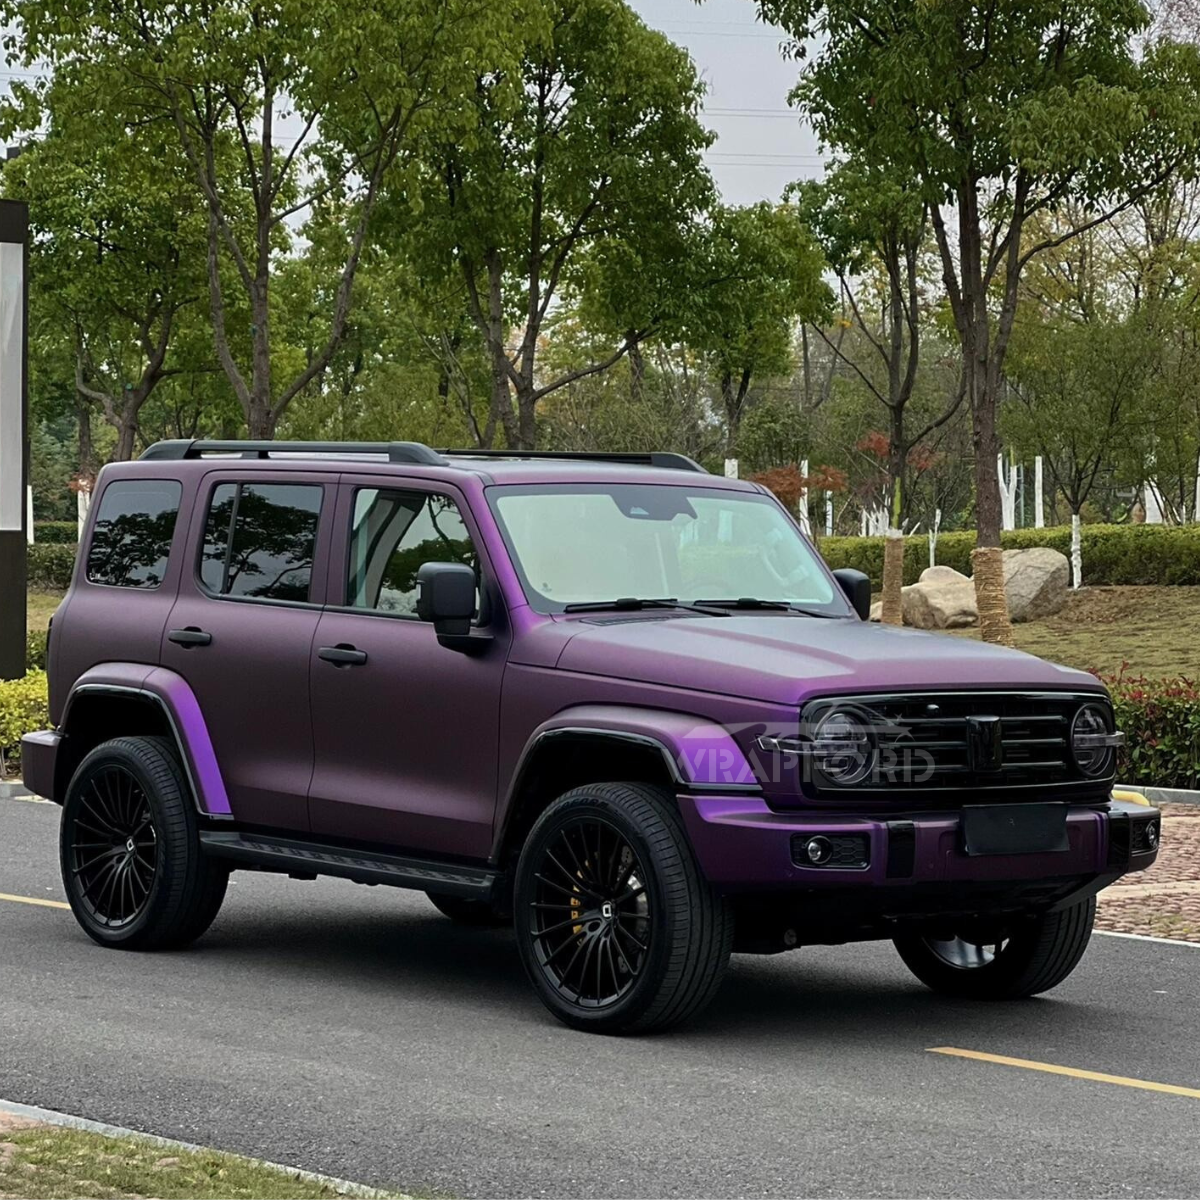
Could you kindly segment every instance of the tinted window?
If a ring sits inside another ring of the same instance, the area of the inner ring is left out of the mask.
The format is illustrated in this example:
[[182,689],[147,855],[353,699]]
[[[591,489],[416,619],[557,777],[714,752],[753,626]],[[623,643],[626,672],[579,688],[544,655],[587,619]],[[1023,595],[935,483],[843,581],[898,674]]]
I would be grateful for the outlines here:
[[200,567],[201,580],[205,588],[215,594],[266,599],[308,601],[317,527],[323,489],[319,485],[219,484],[212,492]]
[[416,615],[417,587],[416,576],[421,565],[428,562],[459,562],[477,569],[477,557],[468,531],[454,502],[447,497],[433,494],[361,489],[356,494],[351,538],[347,601],[350,606],[404,615]]
[[113,586],[155,588],[161,584],[166,568],[181,498],[181,486],[178,482],[163,480],[114,481],[106,487],[101,497],[88,556],[87,577],[91,582]]

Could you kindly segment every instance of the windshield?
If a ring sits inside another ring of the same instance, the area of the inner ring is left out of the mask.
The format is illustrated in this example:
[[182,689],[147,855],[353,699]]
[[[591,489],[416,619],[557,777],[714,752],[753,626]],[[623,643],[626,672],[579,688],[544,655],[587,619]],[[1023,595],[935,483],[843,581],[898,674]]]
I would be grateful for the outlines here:
[[487,493],[533,609],[544,613],[562,612],[567,606],[629,598],[670,598],[684,602],[746,599],[783,602],[837,616],[849,615],[848,606],[805,538],[771,498],[753,493],[671,485],[581,484],[490,488]]

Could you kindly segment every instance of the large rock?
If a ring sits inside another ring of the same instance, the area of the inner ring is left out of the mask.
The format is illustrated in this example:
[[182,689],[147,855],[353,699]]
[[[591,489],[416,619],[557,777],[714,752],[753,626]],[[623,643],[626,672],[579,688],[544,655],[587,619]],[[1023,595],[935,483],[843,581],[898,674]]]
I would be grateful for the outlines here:
[[1066,603],[1070,574],[1068,558],[1054,549],[1041,547],[1018,550],[1003,551],[1003,567],[1010,619],[1016,623],[1039,619],[1059,612]]
[[924,629],[946,629],[970,626],[977,623],[978,618],[973,581],[969,578],[947,566],[934,566],[923,571],[918,583],[902,588],[903,618],[906,625]]

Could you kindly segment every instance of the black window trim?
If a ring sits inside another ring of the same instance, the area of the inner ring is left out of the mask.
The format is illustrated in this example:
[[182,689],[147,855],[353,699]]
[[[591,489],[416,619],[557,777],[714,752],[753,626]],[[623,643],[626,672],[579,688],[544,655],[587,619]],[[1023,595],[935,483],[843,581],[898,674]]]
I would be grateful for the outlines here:
[[[332,489],[336,492],[338,481],[317,480],[309,478],[294,479],[282,477],[248,479],[240,475],[213,472],[200,486],[197,506],[199,526],[193,564],[193,582],[201,595],[215,601],[250,604],[258,606],[305,609],[323,611],[329,606],[309,600],[304,601],[213,593],[204,583],[201,573],[208,521],[214,492],[223,484],[232,484],[236,487],[234,504],[231,516],[222,584],[226,585],[236,515],[241,496],[241,486],[247,483],[260,486],[306,486],[319,488],[322,493],[320,505],[317,512],[317,525],[314,537],[314,562],[323,524],[327,519],[328,492]],[[315,570],[310,574],[309,590],[310,596],[317,577]]]
[[[176,559],[175,544],[180,532],[180,517],[184,510],[184,494],[181,481],[168,476],[143,477],[128,476],[111,479],[93,502],[92,517],[88,524],[86,544],[81,544],[78,551],[79,565],[83,580],[88,586],[130,592],[154,593],[160,591],[165,584]],[[159,483],[174,484],[180,492],[175,511],[175,522],[167,549],[166,561],[162,579],[152,586],[107,583],[92,579],[90,572],[90,563],[97,527],[100,522],[102,503],[112,488],[129,483]]]
[[[477,587],[480,599],[479,611],[470,624],[473,629],[487,628],[491,623],[496,604],[492,582],[485,568],[486,558],[481,546],[481,540],[472,530],[464,514],[469,510],[465,502],[440,486],[405,486],[418,481],[405,478],[397,481],[382,476],[379,483],[363,483],[347,479],[341,484],[351,492],[346,514],[346,538],[341,561],[331,560],[331,570],[341,573],[340,587],[343,598],[348,594],[349,575],[355,504],[359,492],[365,490],[380,492],[404,492],[426,496],[440,496],[453,503],[471,539],[477,558]],[[328,604],[323,606],[326,612],[427,625],[432,631],[432,626],[415,614],[394,612],[345,604]]]

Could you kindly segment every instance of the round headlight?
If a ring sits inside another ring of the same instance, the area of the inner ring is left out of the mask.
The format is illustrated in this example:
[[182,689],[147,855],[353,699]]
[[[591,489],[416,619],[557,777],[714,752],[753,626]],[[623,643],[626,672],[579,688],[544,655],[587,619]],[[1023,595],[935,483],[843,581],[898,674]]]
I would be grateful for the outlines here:
[[875,752],[872,736],[863,716],[851,710],[835,709],[820,719],[813,732],[813,759],[815,767],[828,782],[840,786],[850,786],[862,782],[870,774],[875,762]]
[[1105,709],[1096,704],[1085,704],[1076,713],[1071,726],[1071,751],[1076,765],[1083,775],[1095,778],[1111,773],[1113,766],[1113,753],[1110,729]]

